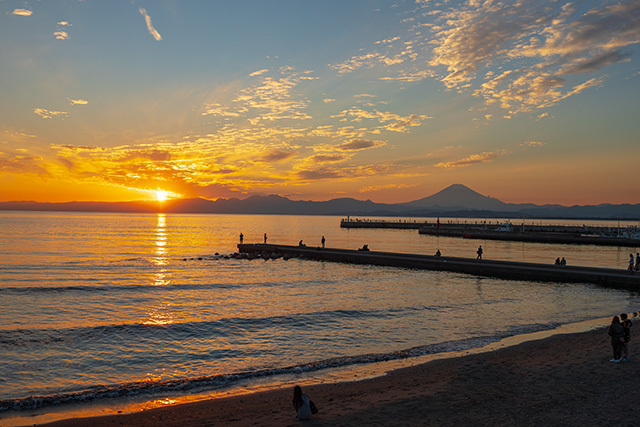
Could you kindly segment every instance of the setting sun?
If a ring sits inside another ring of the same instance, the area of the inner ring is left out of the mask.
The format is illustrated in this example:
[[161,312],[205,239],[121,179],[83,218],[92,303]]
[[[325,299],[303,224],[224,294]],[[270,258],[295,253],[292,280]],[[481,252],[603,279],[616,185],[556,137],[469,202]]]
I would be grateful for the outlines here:
[[161,190],[157,190],[155,191],[156,197],[156,199],[160,202],[166,201],[169,197],[169,193],[167,191]]

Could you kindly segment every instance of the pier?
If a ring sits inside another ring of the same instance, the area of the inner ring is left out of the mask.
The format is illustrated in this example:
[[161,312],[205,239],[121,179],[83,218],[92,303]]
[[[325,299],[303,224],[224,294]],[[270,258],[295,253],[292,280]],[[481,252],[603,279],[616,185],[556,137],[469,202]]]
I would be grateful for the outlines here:
[[497,240],[531,242],[535,243],[578,244],[640,248],[640,235],[637,227],[621,229],[606,227],[572,226],[554,225],[539,225],[527,224],[520,226],[509,224],[482,224],[440,223],[421,221],[353,220],[341,220],[340,228],[395,229],[417,229],[420,234],[447,237],[488,240]]
[[640,272],[634,273],[621,269],[544,264],[482,259],[483,260],[444,256],[439,257],[427,255],[314,247],[265,244],[238,244],[239,253],[274,255],[287,258],[294,257],[312,260],[420,269],[461,273],[506,279],[532,281],[589,283],[618,288],[640,289]]

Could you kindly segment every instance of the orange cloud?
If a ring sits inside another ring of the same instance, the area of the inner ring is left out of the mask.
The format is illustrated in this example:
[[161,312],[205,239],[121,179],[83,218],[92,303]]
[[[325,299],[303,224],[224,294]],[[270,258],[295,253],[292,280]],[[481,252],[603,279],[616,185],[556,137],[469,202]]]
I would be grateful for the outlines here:
[[435,167],[448,169],[453,168],[464,167],[482,163],[490,162],[507,154],[504,151],[495,153],[493,152],[484,152],[480,154],[475,154],[457,161],[445,162],[441,162],[435,165]]
[[14,15],[21,16],[30,16],[34,13],[30,10],[24,9],[13,9],[15,10],[11,13]]
[[57,111],[49,110],[42,108],[34,108],[34,113],[41,117],[45,119],[48,119],[56,117],[64,118],[68,116],[68,113],[63,111]]

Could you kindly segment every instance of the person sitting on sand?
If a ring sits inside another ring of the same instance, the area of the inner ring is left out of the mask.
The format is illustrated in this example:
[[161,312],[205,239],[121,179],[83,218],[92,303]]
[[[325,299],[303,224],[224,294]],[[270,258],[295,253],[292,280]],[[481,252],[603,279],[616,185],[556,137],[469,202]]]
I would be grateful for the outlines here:
[[294,388],[293,397],[293,405],[297,413],[296,419],[301,420],[305,420],[311,418],[313,413],[312,408],[312,404],[314,408],[315,407],[306,394],[303,394],[300,386],[296,385]]
[[611,343],[613,350],[613,358],[609,361],[612,362],[617,363],[621,361],[622,350],[624,341],[624,330],[622,325],[618,316],[614,316],[612,320],[611,324],[608,329],[608,335],[611,336]]
[[368,244],[364,244],[366,245],[363,245],[363,247],[358,249],[358,251],[369,251]]
[[303,247],[306,246],[303,242],[303,240],[300,240],[298,244],[299,247]]
[[560,265],[564,266],[565,264],[566,266],[566,260],[563,256],[560,262]]
[[440,257],[441,255],[441,253],[439,249],[438,249],[435,254],[436,257]]
[[558,258],[560,257],[556,258],[555,263],[555,265],[560,265],[560,258]]
[[632,323],[628,318],[627,313],[622,313],[620,316],[622,327],[623,325],[623,334],[624,342],[622,346],[622,361],[629,361],[628,348],[628,344],[630,340],[630,330]]

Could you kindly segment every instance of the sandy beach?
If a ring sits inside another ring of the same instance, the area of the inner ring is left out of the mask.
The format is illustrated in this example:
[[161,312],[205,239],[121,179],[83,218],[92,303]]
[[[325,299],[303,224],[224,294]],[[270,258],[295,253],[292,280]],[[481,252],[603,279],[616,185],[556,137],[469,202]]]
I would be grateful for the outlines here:
[[381,377],[354,382],[308,386],[303,389],[321,410],[312,420],[295,421],[290,388],[210,400],[149,410],[137,413],[59,421],[47,426],[250,426],[341,426],[364,425],[386,426],[429,425],[472,425],[476,426],[533,425],[557,426],[576,425],[620,426],[635,425],[640,419],[640,396],[636,391],[640,374],[640,342],[632,339],[629,345],[631,362],[611,363],[611,348],[605,328],[583,333],[558,335],[489,352],[433,361],[417,366],[397,370]]

